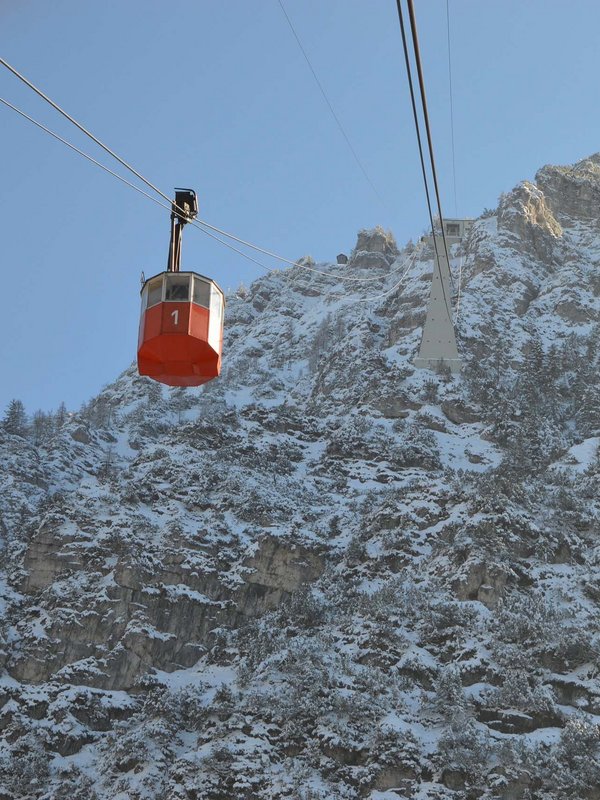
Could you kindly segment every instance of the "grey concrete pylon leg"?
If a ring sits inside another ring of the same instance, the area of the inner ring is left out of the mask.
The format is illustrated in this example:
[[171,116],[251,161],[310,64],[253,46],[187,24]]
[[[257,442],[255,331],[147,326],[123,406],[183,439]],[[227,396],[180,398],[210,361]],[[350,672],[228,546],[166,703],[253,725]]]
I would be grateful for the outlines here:
[[458,353],[454,328],[451,315],[451,296],[449,263],[446,256],[442,237],[436,237],[439,258],[434,257],[434,264],[431,289],[426,318],[419,353],[414,363],[417,368],[438,370],[442,361],[453,373],[458,373],[461,368],[461,361]]

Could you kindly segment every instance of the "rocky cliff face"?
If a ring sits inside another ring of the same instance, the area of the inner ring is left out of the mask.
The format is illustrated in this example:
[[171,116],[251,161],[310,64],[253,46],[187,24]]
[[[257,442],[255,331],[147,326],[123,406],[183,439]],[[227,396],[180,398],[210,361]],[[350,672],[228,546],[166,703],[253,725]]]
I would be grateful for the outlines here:
[[465,367],[460,377],[414,370],[432,270],[431,254],[424,244],[399,250],[389,233],[361,231],[348,264],[274,271],[228,300],[223,376],[200,390],[166,390],[129,370],[80,411],[41,430],[0,431],[0,533],[3,543],[0,798],[203,798],[321,798],[598,797],[599,647],[598,512],[600,409],[597,336],[600,314],[599,155],[572,167],[546,167],[503,199],[452,252],[457,328]]

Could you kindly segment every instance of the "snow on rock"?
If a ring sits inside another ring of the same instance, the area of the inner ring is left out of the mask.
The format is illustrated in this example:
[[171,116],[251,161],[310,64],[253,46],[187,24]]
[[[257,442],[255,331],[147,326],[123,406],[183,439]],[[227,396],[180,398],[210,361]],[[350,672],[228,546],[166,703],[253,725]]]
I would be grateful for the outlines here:
[[270,273],[228,299],[223,376],[198,390],[166,389],[127,370],[77,413],[25,420],[16,405],[0,430],[1,627],[0,632],[0,798],[176,800],[501,797],[598,797],[600,607],[598,324],[600,320],[599,155],[569,167],[545,167],[483,216],[450,255],[456,295],[462,270],[458,333],[464,366],[461,377],[416,370],[413,366],[426,310],[433,254],[426,241],[400,249],[384,230],[361,231],[349,263],[300,266]]

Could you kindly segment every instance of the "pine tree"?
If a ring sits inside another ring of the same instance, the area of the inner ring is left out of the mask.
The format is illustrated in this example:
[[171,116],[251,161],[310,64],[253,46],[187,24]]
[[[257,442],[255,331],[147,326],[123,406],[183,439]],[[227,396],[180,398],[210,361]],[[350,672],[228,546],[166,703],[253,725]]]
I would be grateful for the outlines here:
[[9,404],[2,422],[2,426],[7,433],[23,437],[26,437],[28,432],[28,421],[23,402],[17,399],[12,399]]
[[562,376],[561,361],[560,352],[556,345],[552,344],[548,350],[545,357],[545,371],[548,378],[551,382],[557,382]]
[[547,395],[547,385],[545,366],[545,356],[542,344],[538,336],[533,336],[528,344],[527,353],[520,379],[520,393],[523,399],[523,411],[530,413],[540,410],[545,406]]
[[184,420],[184,414],[188,407],[188,400],[185,388],[181,387],[176,387],[172,390],[171,399],[171,407],[177,414],[177,424],[181,425]]
[[595,384],[591,384],[586,389],[580,402],[580,405],[576,412],[576,419],[581,432],[586,436],[600,435],[600,390]]
[[318,366],[319,361],[321,357],[327,350],[330,344],[331,334],[331,315],[329,312],[319,326],[315,334],[312,344],[311,351],[309,355],[309,370],[314,373]]
[[55,414],[54,421],[55,426],[56,430],[60,430],[64,425],[67,420],[68,416],[66,405],[63,400],[59,406]]
[[31,430],[33,437],[34,444],[38,445],[49,438],[54,431],[54,418],[52,414],[48,414],[40,410],[39,410],[34,413],[32,420]]
[[110,478],[114,472],[114,468],[115,454],[114,445],[111,444],[105,449],[103,461],[98,471],[98,475],[101,479],[106,480]]
[[155,407],[159,405],[162,401],[162,386],[158,383],[154,381],[149,381],[147,388],[147,404],[151,407]]

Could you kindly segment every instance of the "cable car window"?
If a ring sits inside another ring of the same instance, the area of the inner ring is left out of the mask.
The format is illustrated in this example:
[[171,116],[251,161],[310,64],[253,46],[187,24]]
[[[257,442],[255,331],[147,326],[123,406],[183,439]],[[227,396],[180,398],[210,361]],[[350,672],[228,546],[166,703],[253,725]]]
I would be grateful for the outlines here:
[[176,275],[167,275],[166,280],[166,288],[165,301],[175,301],[184,302],[189,301],[189,275],[182,276],[174,274]]
[[161,302],[162,298],[162,283],[163,285],[162,277],[159,277],[149,282],[146,289],[147,293],[147,307],[153,306]]
[[214,312],[219,325],[221,324],[223,312],[223,299],[221,294],[218,290],[214,289],[213,292],[211,307],[211,312]]
[[195,277],[194,279],[193,302],[208,309],[210,305],[210,292],[211,286],[209,282]]
[[214,284],[211,288],[211,298],[208,337],[208,344],[216,351],[220,351],[220,347],[222,335],[223,313],[223,295]]

